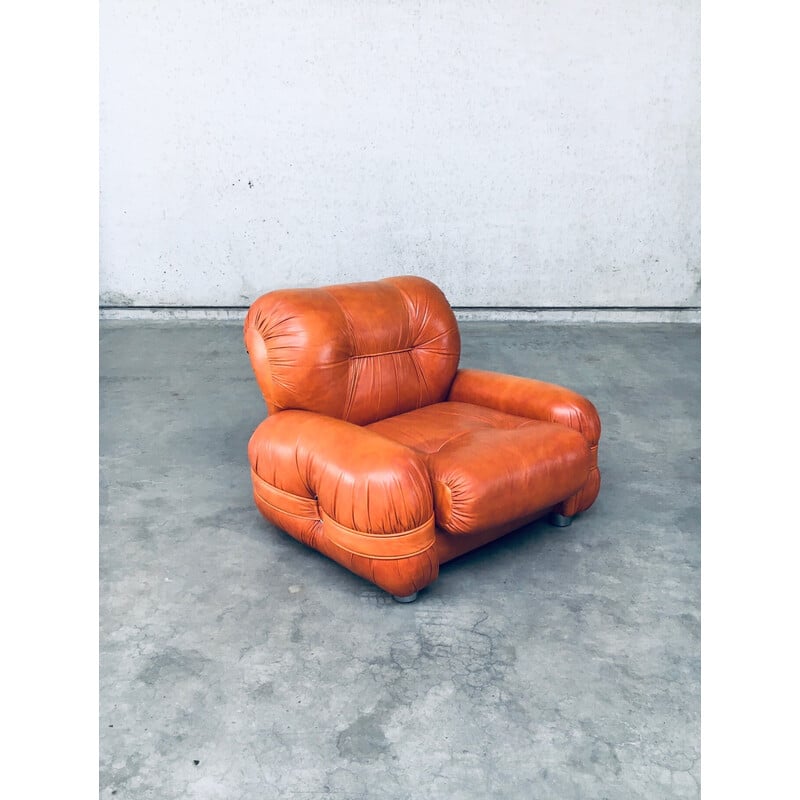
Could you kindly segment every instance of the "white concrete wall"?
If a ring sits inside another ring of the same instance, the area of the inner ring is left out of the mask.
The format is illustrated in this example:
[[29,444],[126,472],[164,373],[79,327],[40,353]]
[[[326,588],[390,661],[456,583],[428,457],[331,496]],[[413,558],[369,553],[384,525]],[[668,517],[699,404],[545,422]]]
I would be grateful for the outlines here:
[[699,306],[699,3],[695,0],[338,0],[299,2],[295,0],[101,0],[101,304],[243,306],[271,288],[332,283],[407,273],[423,274],[437,282],[456,306]]

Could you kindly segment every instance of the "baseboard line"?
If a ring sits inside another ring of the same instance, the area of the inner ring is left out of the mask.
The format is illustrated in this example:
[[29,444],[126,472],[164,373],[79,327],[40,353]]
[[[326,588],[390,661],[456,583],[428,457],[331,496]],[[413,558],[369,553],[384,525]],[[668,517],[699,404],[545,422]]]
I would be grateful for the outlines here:
[[[615,322],[620,323],[700,323],[700,307],[612,307],[454,307],[453,311],[458,321],[529,321],[563,323]],[[243,321],[247,311],[246,306],[205,307],[199,306],[99,306],[99,320],[162,321]]]

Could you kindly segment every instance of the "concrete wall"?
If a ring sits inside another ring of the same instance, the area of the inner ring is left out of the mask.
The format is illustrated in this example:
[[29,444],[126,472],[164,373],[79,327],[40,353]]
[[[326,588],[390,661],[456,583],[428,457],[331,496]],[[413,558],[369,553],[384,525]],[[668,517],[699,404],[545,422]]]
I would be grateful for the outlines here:
[[456,306],[698,306],[699,302],[699,3],[695,0],[406,0],[280,0],[270,3],[257,0],[101,0],[101,305],[242,306],[269,289],[415,273],[435,279]]

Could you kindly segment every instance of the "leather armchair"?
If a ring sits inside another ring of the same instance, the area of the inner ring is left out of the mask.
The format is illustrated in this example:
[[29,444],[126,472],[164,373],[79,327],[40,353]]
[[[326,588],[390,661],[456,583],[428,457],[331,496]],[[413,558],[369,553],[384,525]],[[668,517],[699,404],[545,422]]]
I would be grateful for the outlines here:
[[453,312],[441,291],[431,282],[414,275],[314,289],[275,290],[254,301],[244,322],[244,341],[269,413],[250,439],[248,451],[256,507],[275,525],[405,602],[438,577],[439,565],[548,514],[555,525],[566,525],[595,501],[601,484],[596,454],[601,425],[593,403],[569,389],[535,380],[483,371],[458,369],[461,336]]

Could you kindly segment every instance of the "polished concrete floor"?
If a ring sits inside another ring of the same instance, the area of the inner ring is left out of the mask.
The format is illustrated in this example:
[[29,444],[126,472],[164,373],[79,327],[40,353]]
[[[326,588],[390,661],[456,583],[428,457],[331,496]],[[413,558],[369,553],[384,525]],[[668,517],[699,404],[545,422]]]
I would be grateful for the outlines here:
[[599,458],[604,482],[596,504],[564,530],[539,522],[443,567],[439,578],[410,605],[395,604],[376,588],[283,534],[260,517],[252,502],[245,445],[265,411],[242,344],[240,323],[102,322],[101,326],[100,713],[100,797],[131,798],[339,798],[343,800],[614,798],[695,798],[699,796],[700,628],[699,327],[690,325],[549,325],[513,322],[462,322],[463,364],[559,382],[592,398],[604,424]]

